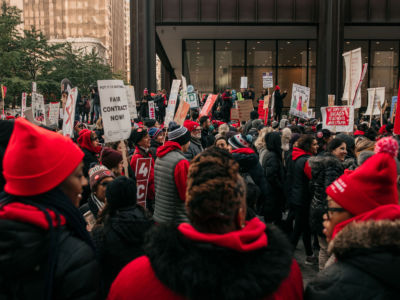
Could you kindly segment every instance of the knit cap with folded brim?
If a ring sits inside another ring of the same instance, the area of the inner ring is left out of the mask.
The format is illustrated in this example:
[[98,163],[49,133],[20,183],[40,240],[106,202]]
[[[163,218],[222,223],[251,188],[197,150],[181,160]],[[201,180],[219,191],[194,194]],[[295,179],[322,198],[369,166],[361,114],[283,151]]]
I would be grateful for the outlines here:
[[95,165],[94,167],[89,170],[89,183],[91,191],[94,192],[97,186],[103,179],[108,177],[115,178],[115,176],[113,172],[103,165]]
[[184,145],[190,141],[190,132],[184,127],[174,122],[170,122],[168,128],[168,140],[171,141],[179,143],[181,146]]

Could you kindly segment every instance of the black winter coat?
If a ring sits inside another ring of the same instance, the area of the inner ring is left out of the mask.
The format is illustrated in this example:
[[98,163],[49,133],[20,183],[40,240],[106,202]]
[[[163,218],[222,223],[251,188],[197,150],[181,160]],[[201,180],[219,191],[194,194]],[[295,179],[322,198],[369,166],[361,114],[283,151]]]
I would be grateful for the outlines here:
[[282,211],[285,205],[285,196],[283,182],[284,184],[284,173],[281,159],[276,152],[269,151],[266,155],[265,161],[265,165],[262,166],[265,172],[266,179],[270,186],[271,190],[268,196],[269,200],[274,204],[274,212],[278,214]]
[[98,158],[97,160],[96,154],[92,152],[87,149],[83,148],[80,149],[84,152],[83,164],[84,162],[83,171],[84,176],[88,178],[89,177],[88,172],[90,168],[94,165],[99,163]]
[[323,237],[324,236],[322,232],[323,228],[322,224],[323,220],[323,216],[326,212],[327,202],[326,188],[334,181],[344,173],[344,167],[340,160],[330,153],[326,153],[320,156],[311,157],[308,161],[311,168],[312,176],[311,183],[311,189],[312,197],[310,209],[310,227],[313,232]]
[[[304,171],[306,163],[310,156],[305,154],[296,159],[294,162],[293,173],[293,179],[292,186],[290,194],[290,204],[300,207],[307,207],[310,205],[311,197],[311,193],[309,187],[309,180],[306,175]],[[292,153],[292,159],[293,157],[293,151]]]
[[147,217],[143,208],[138,205],[121,209],[107,219],[104,224],[93,228],[92,234],[94,242],[98,251],[99,261],[103,271],[104,282],[107,290],[115,278],[123,267],[131,261],[144,254],[143,248],[144,236],[148,229],[152,226],[153,222]]
[[[8,220],[0,220],[0,299],[21,299],[30,300],[43,299],[43,293],[47,268],[50,245],[49,231],[42,229],[31,224]],[[53,299],[80,299],[84,300],[93,299],[100,299],[99,276],[100,270],[93,251],[85,242],[73,236],[66,226],[61,227],[57,245],[58,249],[58,256],[53,285]]]
[[308,284],[305,293],[305,299],[312,300],[317,300],[321,299],[328,300],[367,300],[371,299],[378,300],[382,300],[399,299],[400,291],[399,279],[400,261],[400,241],[399,237],[400,227],[400,220],[394,221],[385,220],[381,221],[354,222],[349,224],[340,232],[336,236],[329,246],[337,259],[335,263],[318,274],[318,277]]
[[155,161],[157,158],[156,154],[158,147],[162,146],[162,144],[157,142],[155,139],[151,139],[150,142],[150,148],[149,150],[151,154]]

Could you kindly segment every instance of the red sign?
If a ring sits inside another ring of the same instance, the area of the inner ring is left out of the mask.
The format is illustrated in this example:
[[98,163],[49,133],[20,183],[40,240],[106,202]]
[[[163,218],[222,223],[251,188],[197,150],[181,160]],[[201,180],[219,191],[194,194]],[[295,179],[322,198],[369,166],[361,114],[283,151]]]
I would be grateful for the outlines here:
[[209,95],[204,106],[203,107],[200,113],[200,116],[198,117],[207,116],[210,114],[211,110],[215,103],[217,99],[218,95],[209,94]]
[[137,185],[137,203],[141,206],[146,207],[146,200],[148,187],[148,183],[151,169],[151,158],[139,158],[137,161],[135,173]]
[[259,100],[258,110],[259,118],[260,120],[261,118],[264,122],[264,124],[267,124],[268,119],[268,115],[269,109],[267,108],[265,109],[263,108],[264,100]]
[[[399,135],[400,133],[400,113],[396,113],[395,117],[394,128],[394,134]],[[398,99],[396,107],[396,112],[400,112],[400,88],[398,91]],[[400,85],[400,80],[399,83]]]
[[326,125],[329,126],[348,126],[350,121],[350,107],[346,106],[340,107],[335,106],[337,107],[326,107]]

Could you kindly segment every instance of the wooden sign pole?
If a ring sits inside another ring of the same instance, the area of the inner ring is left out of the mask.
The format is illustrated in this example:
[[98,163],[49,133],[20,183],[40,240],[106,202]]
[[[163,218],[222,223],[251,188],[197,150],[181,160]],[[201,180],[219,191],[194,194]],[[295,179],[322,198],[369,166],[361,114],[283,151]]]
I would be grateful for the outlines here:
[[123,140],[121,140],[120,143],[122,150],[123,161],[124,171],[126,177],[129,178],[128,168],[128,164],[126,152],[126,148],[125,141]]

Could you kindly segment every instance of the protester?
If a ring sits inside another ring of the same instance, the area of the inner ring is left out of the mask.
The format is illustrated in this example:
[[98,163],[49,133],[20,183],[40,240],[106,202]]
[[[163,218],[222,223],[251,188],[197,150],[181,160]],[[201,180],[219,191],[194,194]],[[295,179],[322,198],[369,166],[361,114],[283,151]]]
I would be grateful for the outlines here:
[[159,128],[154,128],[156,127],[149,129],[149,131],[148,132],[151,139],[150,142],[150,147],[149,149],[152,156],[155,161],[157,158],[156,153],[158,148],[163,145],[163,144],[165,140],[165,129]]
[[187,191],[187,210],[190,223],[183,223],[178,226],[155,226],[145,246],[146,255],[134,260],[123,269],[114,282],[108,297],[110,299],[271,299],[302,299],[302,281],[299,267],[293,259],[289,244],[277,228],[272,225],[267,226],[257,218],[245,223],[246,207],[245,184],[239,173],[239,166],[226,151],[215,148],[211,148],[196,156],[190,166]]
[[196,155],[200,153],[204,150],[201,143],[201,132],[202,130],[200,126],[197,122],[186,120],[183,125],[187,128],[191,135],[190,138],[190,144],[188,150],[184,154],[185,156],[189,161],[193,159]]
[[84,129],[79,132],[79,136],[77,142],[84,154],[83,162],[84,162],[83,172],[85,177],[88,177],[88,172],[90,168],[94,165],[98,163],[98,158],[102,148],[99,144],[98,137],[95,132],[91,131],[87,129]]
[[107,292],[112,282],[124,266],[134,259],[144,254],[143,247],[144,239],[144,235],[152,225],[152,222],[142,206],[138,205],[136,201],[136,181],[123,177],[119,177],[108,184],[106,191],[106,196],[107,202],[100,214],[94,227],[92,233],[98,254],[99,261],[102,268],[102,274],[104,278],[105,287]]
[[230,151],[229,146],[227,140],[225,136],[221,134],[217,134],[215,137],[215,146],[218,148],[223,149],[227,151]]
[[228,123],[230,120],[230,111],[233,105],[231,91],[230,93],[230,88],[226,88],[224,93],[222,95],[222,100],[223,104],[222,105],[222,109],[223,121]]
[[208,116],[202,116],[199,121],[201,128],[201,142],[203,149],[213,145],[215,139],[211,132],[210,133],[211,122]]
[[324,215],[324,233],[329,243],[329,252],[334,255],[333,264],[322,272],[312,281],[308,284],[305,295],[306,299],[397,299],[399,294],[398,276],[397,276],[400,265],[400,248],[399,244],[400,222],[400,208],[398,201],[396,164],[394,159],[397,155],[398,145],[396,141],[391,138],[383,138],[377,144],[375,150],[377,154],[370,158],[354,172],[348,172],[343,175],[327,188],[328,202],[327,214]]
[[3,172],[6,183],[4,190],[0,197],[0,299],[100,299],[100,287],[99,268],[95,258],[94,244],[85,228],[85,222],[77,208],[81,199],[82,186],[88,184],[83,174],[83,160],[84,154],[70,139],[34,125],[19,117],[14,124],[14,129],[4,156],[3,165]]
[[95,124],[100,117],[101,116],[100,99],[98,89],[97,87],[92,87],[91,91],[91,95],[93,110],[93,114],[91,120],[92,124]]
[[345,142],[339,138],[335,138],[328,143],[326,151],[323,155],[312,157],[308,160],[311,170],[312,177],[311,181],[312,193],[313,194],[310,207],[310,220],[311,232],[317,235],[320,249],[319,252],[319,271],[323,269],[328,258],[327,245],[323,232],[323,228],[322,224],[323,220],[322,216],[326,211],[327,203],[325,189],[341,175],[343,174],[344,170],[343,163],[347,154]]
[[258,112],[256,111],[252,111],[250,114],[250,120],[247,121],[244,127],[243,132],[243,133],[247,135],[249,131],[252,127],[252,122],[257,119],[258,119]]
[[140,103],[140,117],[143,119],[148,118],[149,114],[149,111],[148,102],[153,100],[154,99],[150,96],[147,88],[145,88],[143,92],[143,96]]
[[117,151],[107,147],[104,147],[101,153],[100,159],[100,163],[109,169],[116,177],[124,175],[123,174],[123,158],[121,153]]
[[186,197],[186,183],[189,164],[183,153],[188,150],[190,143],[190,132],[184,127],[179,125],[174,122],[170,122],[168,129],[168,141],[162,146],[157,149],[157,159],[155,165],[155,172],[154,176],[155,186],[155,208],[153,218],[158,224],[169,223],[175,223],[177,224],[188,221],[184,206]]
[[275,87],[274,98],[275,115],[275,119],[279,121],[281,119],[281,115],[283,106],[283,99],[286,97],[287,93],[286,91],[282,94],[281,95],[280,88],[278,85]]

